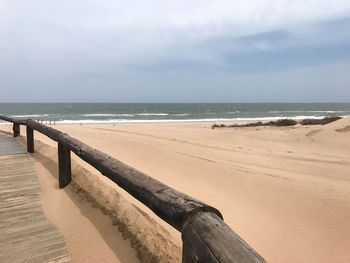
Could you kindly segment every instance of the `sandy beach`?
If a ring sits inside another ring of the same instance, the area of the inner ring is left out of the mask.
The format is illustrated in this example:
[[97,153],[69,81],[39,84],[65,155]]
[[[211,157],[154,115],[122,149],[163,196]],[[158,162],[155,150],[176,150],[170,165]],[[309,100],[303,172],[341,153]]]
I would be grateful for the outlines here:
[[[103,0],[99,1],[41,1],[39,5],[32,1],[3,1],[0,10],[0,154],[18,160],[4,160],[0,167],[1,193],[24,199],[7,205],[7,198],[2,204],[6,211],[23,212],[31,223],[21,220],[15,212],[10,216],[0,209],[0,215],[4,215],[0,228],[5,233],[14,233],[22,242],[25,254],[30,247],[35,260],[42,251],[49,256],[47,248],[67,259],[69,254],[73,262],[144,263],[180,263],[189,261],[210,263],[255,262],[284,263],[350,263],[350,1],[309,0],[303,1],[254,0],[250,1],[118,1]],[[9,242],[1,247],[10,255],[28,261],[28,256],[12,252],[7,246],[17,252],[17,239],[2,237]],[[40,224],[31,216],[33,209],[21,208],[34,192]],[[49,224],[56,231],[46,236],[53,244],[36,235]],[[22,159],[30,159],[34,185],[29,180]],[[30,233],[22,233],[17,224],[32,229]],[[29,194],[23,194],[30,184],[34,190]],[[42,124],[60,131],[53,131]],[[0,240],[0,263],[2,259]]]
[[[76,138],[179,190],[218,208],[223,214],[225,222],[270,263],[288,262],[350,262],[350,116],[339,121],[323,126],[263,127],[235,128],[223,128],[211,129],[212,123],[163,123],[58,125],[52,126]],[[153,256],[159,257],[162,262],[179,262],[181,258],[181,239],[180,234],[154,215],[151,211],[110,182],[91,167],[73,155],[73,180],[76,185],[72,187],[70,195],[81,195],[80,192],[85,190],[105,208],[89,212],[93,215],[107,210],[110,225],[118,225],[125,238],[129,238],[144,262],[151,262]],[[41,175],[40,180],[43,185],[47,184],[59,191],[51,175],[57,166],[56,143],[36,132],[35,135],[37,168]],[[106,232],[97,238],[91,237],[97,250],[106,242],[112,251],[110,258],[118,251]],[[45,212],[50,219],[55,218],[58,226],[63,219],[58,218],[51,206],[47,204]],[[43,193],[43,201],[60,207],[60,199],[50,200],[50,195]],[[137,257],[127,258],[131,252],[118,260],[122,262],[133,262]],[[12,125],[1,125],[0,130],[10,132]],[[84,216],[88,225],[94,217]],[[96,231],[103,232],[104,226]],[[25,128],[20,133],[25,136]],[[23,144],[25,139],[18,138]],[[72,246],[78,246],[74,240]]]

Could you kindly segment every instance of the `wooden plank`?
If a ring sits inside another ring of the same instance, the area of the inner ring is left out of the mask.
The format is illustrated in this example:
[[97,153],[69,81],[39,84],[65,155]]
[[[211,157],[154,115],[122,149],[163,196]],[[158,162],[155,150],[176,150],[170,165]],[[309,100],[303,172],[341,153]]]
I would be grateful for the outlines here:
[[182,230],[183,250],[183,263],[205,262],[212,263],[263,263],[266,261],[241,238],[214,213],[201,211],[189,217]]
[[0,254],[2,263],[19,262],[71,262],[62,234],[58,230],[46,217],[42,210],[40,195],[41,188],[34,169],[34,161],[30,155],[13,155],[9,157],[0,159],[0,239]]
[[71,181],[71,159],[70,150],[66,145],[59,143],[58,144],[58,159],[59,179],[59,188],[63,188],[68,185]]
[[17,140],[11,137],[3,135],[0,135],[0,156],[9,155],[21,154],[25,154],[26,152],[24,148],[17,142]]

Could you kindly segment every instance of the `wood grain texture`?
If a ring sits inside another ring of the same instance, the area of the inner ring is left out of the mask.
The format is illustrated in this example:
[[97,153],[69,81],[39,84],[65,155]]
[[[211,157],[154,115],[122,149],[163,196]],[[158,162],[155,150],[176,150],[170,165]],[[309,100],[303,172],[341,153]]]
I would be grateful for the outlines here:
[[183,262],[186,263],[202,262],[215,263],[263,263],[266,261],[241,238],[234,232],[214,213],[201,211],[191,216],[185,224],[182,231],[183,249]]
[[8,136],[2,135],[0,135],[0,156],[5,155],[24,154],[26,153],[26,150],[13,138]]
[[0,159],[0,256],[1,263],[14,262],[71,262],[63,237],[54,225],[47,219],[42,210],[40,196],[40,184],[36,176],[33,165],[34,160],[29,155],[15,155],[6,157]]

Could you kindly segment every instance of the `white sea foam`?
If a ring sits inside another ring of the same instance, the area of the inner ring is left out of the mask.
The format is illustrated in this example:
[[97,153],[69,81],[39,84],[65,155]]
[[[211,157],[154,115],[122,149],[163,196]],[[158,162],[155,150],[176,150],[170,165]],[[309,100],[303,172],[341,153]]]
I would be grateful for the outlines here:
[[142,116],[166,116],[170,114],[167,113],[140,113],[135,115]]
[[0,120],[0,125],[4,125],[7,124],[5,125],[11,124],[12,126],[12,123],[11,122],[7,122],[2,120]]
[[30,114],[26,115],[10,115],[10,117],[21,118],[33,118],[46,117],[51,115],[48,114]]
[[136,115],[133,114],[83,114],[79,116],[92,117],[131,117]]
[[190,115],[186,113],[184,114],[171,114],[174,116],[179,116],[177,117],[186,116]]
[[346,111],[311,111],[303,110],[305,111],[301,110],[294,110],[290,111],[268,111],[268,113],[342,113]]
[[[192,119],[160,119],[156,120],[128,119],[119,119],[97,120],[90,119],[88,120],[63,120],[55,121],[55,123],[60,124],[96,124],[129,123],[155,123],[178,122],[207,122],[230,121],[273,121],[287,118],[296,120],[311,119],[321,119],[327,116],[306,116],[294,116],[292,117],[278,116],[247,118],[214,118]],[[345,115],[340,117],[346,117]]]

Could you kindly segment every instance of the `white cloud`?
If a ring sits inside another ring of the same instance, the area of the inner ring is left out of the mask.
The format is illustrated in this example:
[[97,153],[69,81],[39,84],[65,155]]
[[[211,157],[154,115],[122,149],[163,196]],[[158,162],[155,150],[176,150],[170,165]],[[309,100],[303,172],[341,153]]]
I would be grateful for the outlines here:
[[[14,0],[8,1],[0,1],[0,57],[6,54],[10,57],[16,54],[22,57],[34,57],[38,60],[57,62],[68,57],[81,59],[85,56],[93,60],[112,60],[116,64],[138,64],[149,63],[149,59],[158,60],[172,55],[168,53],[211,39],[223,37],[237,37],[286,28],[296,28],[295,35],[302,39],[312,39],[310,32],[305,30],[305,26],[298,28],[299,24],[312,23],[350,14],[350,1],[345,0],[315,0],[311,1],[299,0],[266,0],[242,1],[224,0],[220,1],[208,0],[192,0],[162,1],[156,0],[144,1],[140,0],[118,1],[103,0],[97,1],[85,0],[37,1],[39,0],[25,1]],[[255,47],[265,50],[271,47],[271,43],[265,42],[258,42]],[[206,54],[187,54],[199,59]]]
[[108,35],[120,41],[126,41],[133,45],[140,40],[155,44],[156,40],[165,45],[169,42],[183,38],[194,39],[217,36],[228,34],[235,36],[257,33],[292,26],[297,24],[311,22],[343,16],[350,13],[350,1],[345,0],[315,0],[311,1],[299,0],[267,0],[243,1],[223,0],[219,1],[209,0],[192,0],[162,1],[156,0],[144,1],[140,0],[122,1],[111,1],[107,0],[93,1],[73,1],[69,0],[55,1],[13,1],[1,1],[0,17],[2,26],[0,31],[7,31],[14,27],[21,27],[18,29],[40,31],[36,33],[65,33],[71,37],[70,33],[80,33],[94,39]]

